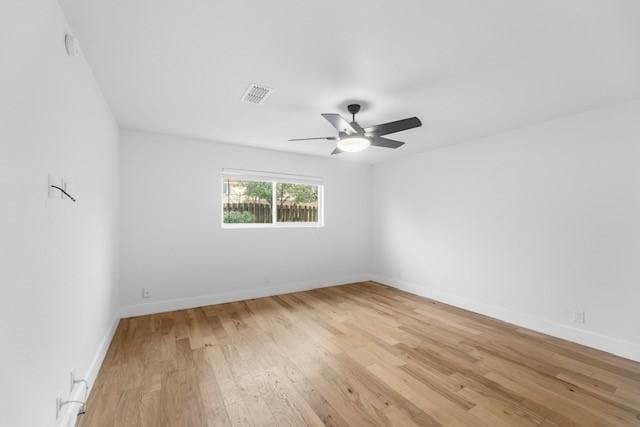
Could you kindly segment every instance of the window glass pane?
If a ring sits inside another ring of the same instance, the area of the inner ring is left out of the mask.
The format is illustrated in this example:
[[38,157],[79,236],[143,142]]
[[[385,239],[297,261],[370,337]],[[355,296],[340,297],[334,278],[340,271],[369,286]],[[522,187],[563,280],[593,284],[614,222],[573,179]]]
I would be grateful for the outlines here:
[[224,178],[223,185],[223,212],[225,224],[238,224],[247,223],[251,224],[272,223],[272,183],[270,182],[236,180]]
[[318,185],[282,183],[277,183],[276,188],[277,222],[318,222]]

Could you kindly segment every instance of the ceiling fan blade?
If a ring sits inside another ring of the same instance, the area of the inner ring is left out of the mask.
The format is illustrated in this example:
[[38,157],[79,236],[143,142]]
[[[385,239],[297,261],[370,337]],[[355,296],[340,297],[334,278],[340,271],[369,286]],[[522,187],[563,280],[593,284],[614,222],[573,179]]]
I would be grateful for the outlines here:
[[338,114],[328,113],[324,113],[320,115],[322,115],[326,120],[330,122],[332,126],[340,132],[343,132],[349,134],[354,134],[358,132],[354,129],[348,121]]
[[338,154],[344,152],[337,147],[331,152],[331,156],[332,155]]
[[364,129],[367,136],[380,136],[398,132],[418,127],[422,125],[421,121],[416,117],[390,122],[369,127]]
[[396,149],[404,145],[404,142],[394,140],[386,138],[380,137],[371,137],[369,138],[371,146],[375,146],[380,147]]
[[327,140],[332,141],[337,140],[337,137],[314,137],[310,138],[300,138],[290,139],[287,141],[296,141],[315,140]]

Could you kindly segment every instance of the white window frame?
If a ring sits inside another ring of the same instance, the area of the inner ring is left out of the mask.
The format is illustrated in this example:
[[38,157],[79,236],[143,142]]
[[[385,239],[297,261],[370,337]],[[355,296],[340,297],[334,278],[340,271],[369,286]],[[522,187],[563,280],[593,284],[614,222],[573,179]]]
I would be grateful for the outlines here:
[[[323,179],[319,177],[269,172],[257,171],[222,168],[220,184],[221,196],[220,208],[221,218],[220,220],[222,229],[241,229],[264,228],[319,228],[324,227],[324,183]],[[224,222],[224,184],[226,179],[245,181],[272,182],[272,223],[251,223],[247,224],[237,223],[230,224]],[[313,185],[318,187],[318,222],[277,222],[277,218],[276,187],[277,183],[283,183]]]

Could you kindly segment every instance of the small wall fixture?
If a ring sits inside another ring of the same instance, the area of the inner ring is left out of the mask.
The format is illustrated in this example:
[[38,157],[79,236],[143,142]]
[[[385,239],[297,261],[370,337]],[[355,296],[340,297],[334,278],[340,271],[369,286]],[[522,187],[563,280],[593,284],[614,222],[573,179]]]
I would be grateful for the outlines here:
[[61,192],[68,198],[74,202],[77,200],[66,191],[62,188],[58,186],[54,185],[50,185],[50,187],[58,190]]
[[85,405],[85,401],[77,400],[70,400],[64,401],[59,397],[57,398],[56,399],[56,419],[59,419],[62,411],[62,409],[65,405],[77,403],[81,405],[77,415],[84,415],[86,412]]

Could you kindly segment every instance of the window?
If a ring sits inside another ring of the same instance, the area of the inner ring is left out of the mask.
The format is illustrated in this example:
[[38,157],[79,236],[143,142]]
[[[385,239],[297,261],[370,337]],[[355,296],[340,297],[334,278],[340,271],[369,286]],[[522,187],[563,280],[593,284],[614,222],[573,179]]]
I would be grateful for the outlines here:
[[278,182],[276,185],[276,190],[277,222],[282,223],[291,222],[295,223],[300,222],[318,223],[318,198],[319,186],[306,184],[284,183]]
[[262,172],[244,171],[224,169],[222,175],[222,226],[226,228],[296,226],[301,227],[314,227],[322,226],[322,212],[323,186],[320,178]]
[[272,224],[272,183],[259,181],[239,180],[224,178],[223,222],[226,224]]

